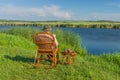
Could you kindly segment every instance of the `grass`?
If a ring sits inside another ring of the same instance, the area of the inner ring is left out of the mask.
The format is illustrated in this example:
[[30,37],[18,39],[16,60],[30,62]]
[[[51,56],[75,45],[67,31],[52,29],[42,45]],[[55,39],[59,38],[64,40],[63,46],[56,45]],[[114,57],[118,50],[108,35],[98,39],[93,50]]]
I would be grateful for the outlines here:
[[[65,48],[69,48],[77,52],[78,54],[85,55],[87,54],[87,50],[81,47],[80,39],[79,35],[76,34],[70,31],[65,31],[56,29],[56,31],[55,29],[52,33],[56,34],[57,39],[59,43],[60,51],[60,52],[64,50]],[[13,28],[2,30],[1,29],[0,33],[11,34],[11,35],[23,37],[30,41],[34,40],[33,39],[33,35],[37,32],[38,32],[42,31],[40,30],[33,29],[29,27],[24,27],[26,28]]]
[[[33,68],[32,65],[34,57],[33,57],[35,53],[34,52],[36,51],[28,50],[26,49],[13,47],[9,48],[6,47],[0,46],[0,72],[1,72],[0,76],[0,80],[35,80],[70,80],[119,80],[120,78],[120,68],[118,63],[114,63],[113,59],[112,61],[111,59],[118,58],[120,62],[120,57],[119,53],[114,54],[114,55],[96,56],[81,56],[77,55],[76,62],[75,64],[69,65],[62,65],[60,61],[56,67],[57,68],[50,69],[45,66],[46,65],[41,65],[41,66],[37,68]],[[108,58],[107,56],[108,56],[110,57]],[[110,59],[110,62],[109,60]]]
[[0,35],[1,40],[0,38],[0,45],[3,46],[3,45],[7,47],[16,47],[25,48],[29,50],[32,49],[32,50],[35,49],[35,45],[30,41],[23,37],[19,36],[9,35],[2,33]]
[[27,39],[32,41],[33,35],[40,30],[29,28],[31,27],[24,27],[26,28],[20,27],[15,27],[17,28],[4,29],[0,31],[2,33],[4,33],[14,35],[21,36]]
[[[71,65],[62,65],[61,62],[61,54],[60,57],[60,61],[55,68],[49,69],[45,64],[49,63],[47,62],[45,62],[37,68],[33,68],[32,66],[35,53],[35,46],[32,41],[25,37],[20,34],[16,34],[12,33],[13,34],[3,33],[4,32],[0,33],[0,80],[120,80],[120,53],[109,54],[99,55],[100,56],[94,55],[86,55],[82,56],[82,54],[78,53],[76,59],[76,63],[75,63]],[[74,33],[72,36],[72,34],[68,32],[67,33],[60,31],[62,30],[58,31],[57,30],[52,33],[56,33],[57,37],[59,34],[58,40],[62,42],[64,41],[66,43],[60,43],[59,42],[61,51],[66,47],[70,47],[74,49],[77,45],[75,44],[80,44],[79,40],[76,36],[75,38],[78,40],[74,41],[77,43],[72,42],[67,42],[72,38],[71,36],[75,37],[74,36]],[[71,45],[67,46],[68,43],[70,44],[71,43]],[[80,49],[82,49],[81,47]],[[80,50],[79,52],[81,52]],[[84,50],[83,51],[84,53]]]

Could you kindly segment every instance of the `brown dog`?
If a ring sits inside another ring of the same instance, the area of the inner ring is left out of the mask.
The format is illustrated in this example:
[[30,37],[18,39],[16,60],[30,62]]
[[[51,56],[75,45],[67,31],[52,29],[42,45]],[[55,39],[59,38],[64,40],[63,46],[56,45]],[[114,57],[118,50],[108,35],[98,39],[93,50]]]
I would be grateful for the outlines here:
[[73,64],[71,63],[75,62],[75,58],[76,54],[75,52],[69,49],[68,49],[63,52],[62,53],[62,64],[64,64],[64,58],[66,58],[66,64]]

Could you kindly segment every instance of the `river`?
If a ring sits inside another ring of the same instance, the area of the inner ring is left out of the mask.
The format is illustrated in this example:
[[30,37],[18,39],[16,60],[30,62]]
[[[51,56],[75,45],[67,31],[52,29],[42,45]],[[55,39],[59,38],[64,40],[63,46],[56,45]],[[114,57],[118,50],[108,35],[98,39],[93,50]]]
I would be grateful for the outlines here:
[[[74,32],[75,33],[79,34],[81,38],[82,47],[85,47],[90,54],[98,54],[107,53],[120,52],[120,30],[118,29],[106,29],[90,28],[62,28],[60,29],[66,30],[70,30]],[[12,28],[8,26],[9,27],[0,26],[0,29],[7,28]]]
[[79,34],[82,40],[82,45],[87,49],[89,53],[94,54],[108,53],[119,52],[120,52],[120,30],[114,29],[105,29],[91,28],[69,28],[69,29],[78,34]]

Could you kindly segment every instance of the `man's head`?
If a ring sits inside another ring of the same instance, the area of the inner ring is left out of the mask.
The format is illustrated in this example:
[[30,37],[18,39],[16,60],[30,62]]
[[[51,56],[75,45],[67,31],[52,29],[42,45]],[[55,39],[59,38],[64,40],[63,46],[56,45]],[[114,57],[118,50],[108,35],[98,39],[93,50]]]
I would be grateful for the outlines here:
[[44,26],[43,29],[43,31],[47,31],[51,32],[52,29],[51,26]]

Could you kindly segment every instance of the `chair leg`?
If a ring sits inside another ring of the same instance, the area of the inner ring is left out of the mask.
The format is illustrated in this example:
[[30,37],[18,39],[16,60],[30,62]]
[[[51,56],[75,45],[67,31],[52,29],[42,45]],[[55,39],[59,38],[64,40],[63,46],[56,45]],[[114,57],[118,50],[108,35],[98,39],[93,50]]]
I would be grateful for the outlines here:
[[56,63],[54,63],[56,67],[57,61],[57,55],[55,54],[54,58],[55,56],[54,60],[55,58],[54,62]]
[[36,64],[37,56],[37,51],[36,49],[36,54],[34,60],[34,64]]
[[53,53],[52,62],[52,67],[56,66],[55,65],[55,55]]
[[70,57],[69,60],[69,64],[72,64],[72,57]]
[[62,64],[64,64],[64,60],[65,56],[62,56]]
[[59,60],[59,53],[57,51],[56,58],[56,64],[58,64]]
[[36,49],[35,59],[34,57],[34,62],[33,66],[37,65],[36,64],[37,56],[38,54]]
[[58,62],[59,56],[58,52],[59,52],[58,46],[55,52],[55,67]]
[[70,57],[66,56],[66,64],[69,64],[69,58]]
[[41,56],[42,55],[38,54],[38,64],[40,64],[41,60]]
[[58,48],[56,48],[55,52],[53,52],[52,65],[52,67],[56,66],[57,60],[57,58]]

